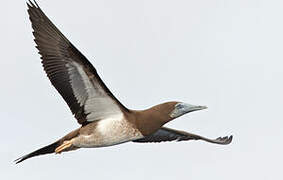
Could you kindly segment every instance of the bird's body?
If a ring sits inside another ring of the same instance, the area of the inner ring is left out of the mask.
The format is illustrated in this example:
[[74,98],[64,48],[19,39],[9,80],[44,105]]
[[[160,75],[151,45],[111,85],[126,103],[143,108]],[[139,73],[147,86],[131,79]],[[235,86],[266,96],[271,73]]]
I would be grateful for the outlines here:
[[35,2],[35,4],[29,1],[28,6],[28,11],[34,32],[33,33],[37,47],[41,56],[43,66],[46,73],[52,84],[57,90],[66,102],[77,120],[81,127],[71,132],[57,141],[22,157],[15,161],[18,163],[35,156],[51,153],[59,153],[74,150],[81,148],[89,148],[111,146],[131,141],[141,143],[150,142],[201,140],[218,144],[229,144],[232,140],[232,136],[214,139],[210,139],[194,134],[164,127],[163,125],[170,121],[187,113],[207,108],[203,106],[196,106],[176,101],[168,102],[157,105],[145,110],[131,110],[125,107],[111,92],[103,82],[92,65],[87,59],[59,30],[49,19]]
[[74,138],[74,140],[73,144],[77,147],[87,148],[98,147],[102,147],[114,145],[142,138],[144,137],[140,131],[122,115],[118,115],[116,116],[110,117],[106,119],[97,121],[98,122],[91,123],[81,128],[81,133],[78,137]]

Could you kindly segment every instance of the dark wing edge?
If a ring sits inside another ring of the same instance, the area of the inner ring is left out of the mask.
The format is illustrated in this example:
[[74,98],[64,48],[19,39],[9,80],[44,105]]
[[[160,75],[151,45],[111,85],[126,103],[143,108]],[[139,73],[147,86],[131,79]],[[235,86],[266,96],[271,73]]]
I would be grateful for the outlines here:
[[82,66],[88,75],[94,77],[99,84],[107,95],[113,99],[120,109],[127,112],[129,110],[114,96],[101,79],[97,73],[96,70],[83,54],[69,41],[49,19],[44,13],[36,2],[37,1],[32,2],[27,2],[28,10],[29,17],[32,24],[34,39],[37,45],[36,47],[41,55],[42,63],[45,71],[52,84],[57,90],[61,95],[68,105],[72,112],[78,120],[79,123],[82,124],[86,121],[86,115],[84,111],[83,105],[77,100],[74,94],[70,81],[70,75],[66,67],[67,63],[74,61]]
[[132,141],[134,142],[143,143],[153,143],[171,141],[175,141],[179,142],[180,141],[197,140],[201,140],[212,143],[224,145],[230,144],[232,142],[233,136],[218,137],[217,139],[211,139],[207,138],[194,134],[186,132],[164,127],[163,127],[159,129],[159,130],[152,134],[143,138],[136,140]]

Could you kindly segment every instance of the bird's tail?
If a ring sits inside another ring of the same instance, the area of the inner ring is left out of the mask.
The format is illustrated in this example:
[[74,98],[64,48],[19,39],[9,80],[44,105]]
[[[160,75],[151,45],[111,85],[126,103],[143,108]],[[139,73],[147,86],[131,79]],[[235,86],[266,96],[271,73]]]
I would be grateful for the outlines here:
[[53,153],[54,153],[56,148],[61,144],[59,143],[61,142],[57,141],[53,143],[37,150],[33,152],[23,156],[15,160],[16,165],[17,164],[23,161],[32,157],[46,154]]
[[[79,134],[79,129],[77,129],[68,134],[59,140],[51,144],[41,148],[33,152],[23,156],[15,160],[16,165],[17,164],[27,159],[32,158],[32,157],[46,154],[55,153],[55,149],[62,145],[64,142],[70,140],[75,137]],[[63,151],[67,151],[77,149],[76,147],[74,147],[70,148]]]

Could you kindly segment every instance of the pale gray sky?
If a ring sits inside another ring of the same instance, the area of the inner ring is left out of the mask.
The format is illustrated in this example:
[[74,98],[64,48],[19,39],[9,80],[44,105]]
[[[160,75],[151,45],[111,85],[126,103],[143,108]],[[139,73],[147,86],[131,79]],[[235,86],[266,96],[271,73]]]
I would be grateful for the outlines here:
[[0,179],[27,179],[31,180],[70,179],[130,179],[141,180],[161,179],[165,180],[182,179],[204,180],[209,179],[225,180],[254,179],[258,180],[275,179],[282,179],[282,173],[283,105],[283,34],[283,0],[203,0],[199,1],[183,0],[98,0],[86,1],[50,0],[46,1],[38,0],[39,5],[72,43],[91,61],[106,84],[121,102],[129,108],[142,109],[169,100],[177,100],[193,104],[208,105],[209,109],[188,114],[166,125],[212,138],[233,134],[234,138],[232,144],[225,146],[216,145],[203,142],[179,142],[152,144],[142,144],[128,143],[107,148],[85,149],[59,155],[48,155],[30,159],[18,165],[13,165],[12,160],[52,142],[74,129],[79,127],[62,98],[51,85],[42,68],[32,35],[32,31],[26,8],[25,1],[3,1],[0,13],[1,20],[0,39],[1,56],[0,65],[1,98],[0,109],[2,124],[0,134],[1,140],[0,157]]

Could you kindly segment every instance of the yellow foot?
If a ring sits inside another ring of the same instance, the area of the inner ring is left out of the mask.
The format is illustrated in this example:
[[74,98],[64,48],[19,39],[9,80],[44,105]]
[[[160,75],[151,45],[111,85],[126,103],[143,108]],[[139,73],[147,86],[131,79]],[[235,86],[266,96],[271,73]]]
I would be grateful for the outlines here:
[[61,145],[55,149],[55,153],[58,154],[62,152],[64,152],[62,151],[72,146],[72,141],[71,140],[69,141],[64,141],[62,145]]

